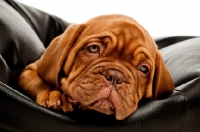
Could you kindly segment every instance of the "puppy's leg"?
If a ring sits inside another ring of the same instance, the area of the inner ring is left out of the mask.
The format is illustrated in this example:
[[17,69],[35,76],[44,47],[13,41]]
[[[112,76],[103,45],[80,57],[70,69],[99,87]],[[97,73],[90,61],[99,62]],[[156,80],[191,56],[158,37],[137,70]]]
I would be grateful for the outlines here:
[[43,82],[37,73],[37,62],[36,62],[27,66],[20,76],[19,79],[18,83],[20,88],[21,88],[27,93],[40,105],[44,107],[56,109],[61,109],[65,112],[69,111],[73,111],[72,106],[67,100],[67,97],[59,91],[52,88]]

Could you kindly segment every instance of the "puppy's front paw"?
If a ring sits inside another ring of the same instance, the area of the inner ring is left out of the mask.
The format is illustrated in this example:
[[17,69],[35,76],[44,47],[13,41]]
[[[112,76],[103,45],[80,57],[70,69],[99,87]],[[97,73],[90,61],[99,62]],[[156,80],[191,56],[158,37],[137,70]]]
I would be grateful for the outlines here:
[[59,109],[60,109],[61,105],[61,95],[60,91],[55,90],[55,91],[50,92],[49,94],[49,98],[46,102],[48,108]]
[[44,107],[56,109],[61,109],[65,112],[73,111],[73,107],[72,106],[67,100],[67,96],[63,94],[59,91],[57,90],[56,90],[49,92],[50,91],[45,91],[40,93],[37,97],[36,102],[37,103],[42,106]]

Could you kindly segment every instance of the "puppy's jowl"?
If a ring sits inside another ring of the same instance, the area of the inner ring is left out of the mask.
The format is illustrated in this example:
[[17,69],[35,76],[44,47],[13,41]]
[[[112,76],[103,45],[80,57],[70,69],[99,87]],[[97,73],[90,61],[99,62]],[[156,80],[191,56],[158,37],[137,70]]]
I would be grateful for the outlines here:
[[19,78],[19,86],[25,91],[40,105],[48,108],[61,109],[65,112],[73,111],[73,106],[78,104],[84,110],[90,109],[107,114],[115,114],[116,119],[121,120],[132,114],[137,109],[138,103],[142,98],[149,98],[156,99],[173,90],[174,86],[170,75],[164,64],[156,45],[146,30],[133,19],[129,17],[121,15],[105,15],[96,17],[82,24],[75,24],[68,27],[64,33],[54,39],[39,60],[27,66]]

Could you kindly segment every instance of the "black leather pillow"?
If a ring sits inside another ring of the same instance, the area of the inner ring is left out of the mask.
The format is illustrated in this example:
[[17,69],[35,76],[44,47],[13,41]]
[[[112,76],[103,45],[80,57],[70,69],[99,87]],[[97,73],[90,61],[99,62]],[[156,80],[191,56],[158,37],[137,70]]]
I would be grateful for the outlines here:
[[169,46],[160,50],[163,56],[164,60],[165,63],[174,81],[174,83],[176,87],[181,85],[194,79],[200,77],[200,38],[198,37],[196,38],[194,38],[183,41]]

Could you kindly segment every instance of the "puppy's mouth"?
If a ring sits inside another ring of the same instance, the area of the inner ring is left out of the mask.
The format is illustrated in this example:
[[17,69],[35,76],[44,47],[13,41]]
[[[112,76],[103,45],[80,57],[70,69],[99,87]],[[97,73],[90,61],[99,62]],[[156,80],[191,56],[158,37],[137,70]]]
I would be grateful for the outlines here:
[[73,104],[71,105],[78,106],[80,109],[85,110],[94,110],[108,115],[113,114],[115,114],[115,107],[113,103],[109,98],[105,98],[99,99],[95,101],[94,102],[87,105],[84,105],[79,102],[71,97],[68,97],[68,101],[71,103]]

